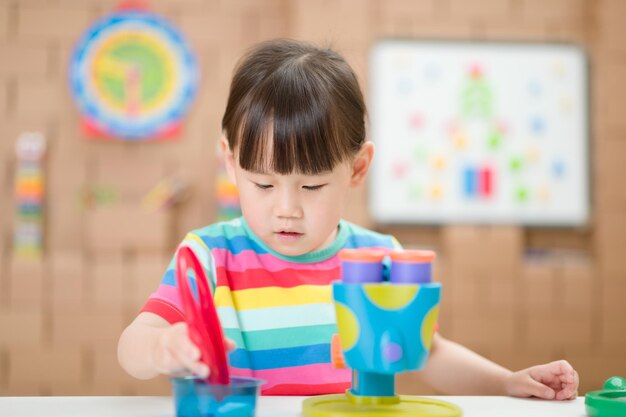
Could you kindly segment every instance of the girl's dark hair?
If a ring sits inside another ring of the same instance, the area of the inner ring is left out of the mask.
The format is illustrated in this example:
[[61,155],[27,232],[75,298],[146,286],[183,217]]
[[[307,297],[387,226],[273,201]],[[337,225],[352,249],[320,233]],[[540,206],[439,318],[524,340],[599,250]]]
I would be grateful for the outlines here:
[[335,51],[292,40],[280,39],[261,43],[249,51],[242,59],[235,70],[222,125],[231,150],[238,149],[240,167],[248,171],[285,174],[294,172],[309,175],[330,171],[339,163],[355,155],[365,140],[365,104],[354,72],[344,59]]

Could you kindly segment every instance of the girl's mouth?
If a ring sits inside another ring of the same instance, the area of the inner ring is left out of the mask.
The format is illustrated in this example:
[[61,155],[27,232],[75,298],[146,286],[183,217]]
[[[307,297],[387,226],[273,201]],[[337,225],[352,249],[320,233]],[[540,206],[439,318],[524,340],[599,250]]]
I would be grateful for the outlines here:
[[276,233],[280,240],[287,242],[293,242],[297,240],[304,235],[303,234],[303,233],[294,232],[290,231],[280,231]]

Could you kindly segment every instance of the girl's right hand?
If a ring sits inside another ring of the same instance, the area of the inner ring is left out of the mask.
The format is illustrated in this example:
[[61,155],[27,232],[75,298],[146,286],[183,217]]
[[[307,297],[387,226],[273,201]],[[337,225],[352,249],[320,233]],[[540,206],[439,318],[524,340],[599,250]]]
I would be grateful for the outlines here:
[[[153,350],[153,362],[156,369],[159,373],[171,375],[183,372],[191,372],[199,377],[206,378],[209,374],[209,368],[200,361],[200,351],[196,345],[192,342],[188,334],[187,324],[184,322],[180,322],[164,328],[157,338],[156,345]],[[233,350],[236,344],[230,339],[225,339],[225,344],[228,351]]]

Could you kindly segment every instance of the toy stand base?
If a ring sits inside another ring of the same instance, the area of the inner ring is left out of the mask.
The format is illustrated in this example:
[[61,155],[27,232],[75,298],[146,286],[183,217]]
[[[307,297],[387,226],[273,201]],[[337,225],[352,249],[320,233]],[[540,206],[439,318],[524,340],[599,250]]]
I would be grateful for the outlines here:
[[373,397],[356,396],[348,392],[346,394],[324,395],[306,399],[303,403],[303,416],[308,417],[396,417],[400,416],[423,417],[458,417],[462,416],[462,411],[458,406],[444,401],[413,396]]

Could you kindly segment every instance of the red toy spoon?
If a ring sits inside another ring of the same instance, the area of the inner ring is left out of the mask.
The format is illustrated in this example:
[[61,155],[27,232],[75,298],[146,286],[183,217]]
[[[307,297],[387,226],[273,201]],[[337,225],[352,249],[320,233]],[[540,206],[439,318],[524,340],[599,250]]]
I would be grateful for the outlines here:
[[[226,385],[230,382],[223,331],[214,304],[212,294],[209,288],[206,274],[192,250],[188,247],[183,246],[178,249],[176,265],[176,279],[184,307],[185,317],[190,337],[194,344],[200,349],[201,355],[200,361],[208,366],[210,373],[207,379],[207,383]],[[187,275],[189,267],[194,271],[198,290],[198,302],[197,304],[189,286]]]

